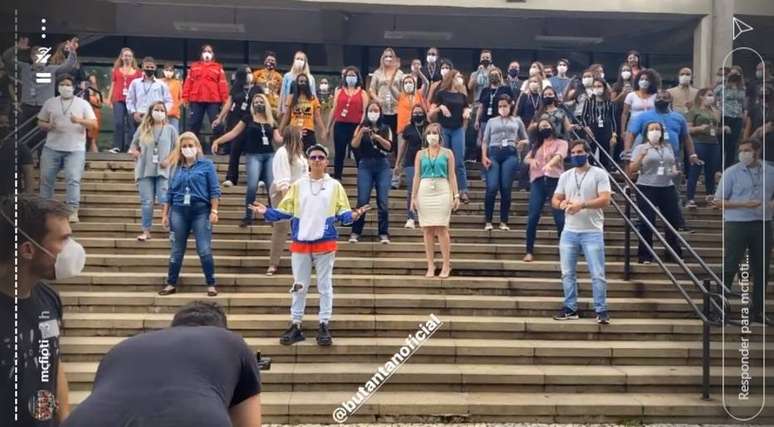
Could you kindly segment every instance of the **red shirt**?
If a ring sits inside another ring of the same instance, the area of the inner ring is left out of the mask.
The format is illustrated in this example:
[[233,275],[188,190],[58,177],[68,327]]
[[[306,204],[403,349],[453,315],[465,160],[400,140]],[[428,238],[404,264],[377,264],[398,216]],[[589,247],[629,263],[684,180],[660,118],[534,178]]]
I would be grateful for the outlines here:
[[226,101],[228,97],[228,86],[222,65],[213,61],[197,61],[192,64],[184,84],[182,97],[185,102],[205,102],[222,103]]
[[339,92],[336,102],[336,108],[333,113],[336,122],[359,124],[363,118],[363,112],[364,106],[362,100],[362,88],[359,88],[351,97],[347,95],[346,90],[342,88]]
[[119,102],[123,102],[126,100],[126,96],[130,84],[134,79],[142,77],[142,71],[138,69],[133,73],[125,75],[121,72],[120,68],[113,68],[111,77],[113,85],[111,103]]

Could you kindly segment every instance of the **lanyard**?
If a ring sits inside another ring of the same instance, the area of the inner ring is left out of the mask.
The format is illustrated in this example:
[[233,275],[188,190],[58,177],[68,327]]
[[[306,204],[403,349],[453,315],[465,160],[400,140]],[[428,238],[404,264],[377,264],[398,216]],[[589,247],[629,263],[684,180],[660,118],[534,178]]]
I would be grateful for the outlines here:
[[749,176],[753,192],[753,197],[758,193],[762,183],[762,176],[763,168],[759,166],[759,172],[753,173],[752,169],[748,167],[743,168]]
[[573,174],[577,191],[577,192],[576,196],[580,197],[581,193],[581,188],[583,183],[585,179],[588,174],[588,171],[583,174],[581,179],[579,183],[578,180],[577,167],[574,171],[574,174]]
[[142,81],[143,91],[144,95],[147,97],[155,82],[156,81],[151,81],[149,85],[148,84],[147,86],[145,81]]
[[663,146],[662,146],[659,148],[656,147],[656,146],[649,142],[649,143],[659,156],[660,158],[660,164],[664,164]]
[[65,110],[64,103],[64,102],[60,96],[60,105],[62,113],[62,116],[66,116],[72,106],[74,102],[74,98],[72,99],[66,109]]

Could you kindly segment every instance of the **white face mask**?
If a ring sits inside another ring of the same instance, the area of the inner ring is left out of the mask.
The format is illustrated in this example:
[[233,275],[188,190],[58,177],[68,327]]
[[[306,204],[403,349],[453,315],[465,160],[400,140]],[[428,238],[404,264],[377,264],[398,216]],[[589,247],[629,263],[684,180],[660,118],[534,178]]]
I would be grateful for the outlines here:
[[568,68],[568,67],[563,65],[559,65],[558,67],[557,65],[557,70],[559,74],[563,75],[567,72]]
[[208,61],[212,60],[213,56],[214,55],[210,52],[203,52],[202,54],[202,58],[204,61]]
[[499,108],[498,111],[501,116],[506,117],[510,115],[510,108],[506,107],[504,108]]
[[739,152],[738,156],[739,160],[743,165],[748,166],[754,161],[754,153],[749,151],[745,151],[743,152]]
[[167,79],[170,79],[174,77],[174,71],[165,70],[163,73],[164,73],[164,77]]
[[372,123],[376,123],[380,116],[380,114],[379,112],[375,112],[371,111],[367,113],[368,120]]
[[536,75],[539,73],[539,69],[536,67],[531,67],[529,71],[529,75],[531,76],[535,76]]
[[593,89],[593,94],[598,97],[601,97],[604,93],[604,89],[602,88],[597,88]]
[[59,92],[62,98],[68,99],[73,97],[74,91],[74,90],[73,86],[69,85],[60,85],[59,87],[58,85]]
[[320,91],[323,92],[327,92],[329,88],[329,85],[327,84],[321,84],[320,87]]
[[591,87],[591,86],[593,82],[593,78],[591,77],[583,77],[582,79],[582,83],[584,87],[588,88]]
[[427,55],[426,59],[427,63],[428,63],[432,64],[436,62],[437,55]]
[[414,84],[412,83],[406,83],[404,86],[404,88],[405,92],[410,93],[414,92]]
[[166,117],[166,113],[162,111],[153,111],[152,113],[152,117],[155,122],[163,122]]
[[660,130],[651,130],[647,132],[648,141],[651,143],[655,144],[659,142],[662,134]]
[[437,134],[429,134],[425,137],[429,145],[433,146],[438,145],[440,140],[440,136]]
[[691,80],[691,76],[687,75],[680,75],[679,78],[679,84],[682,85],[686,85],[690,84]]
[[86,258],[86,254],[83,246],[70,237],[66,244],[56,257],[55,266],[55,280],[62,280],[78,276],[82,271],[85,265]]
[[650,84],[649,80],[639,80],[639,84],[640,88],[644,89],[648,89],[650,85]]
[[623,71],[621,72],[621,76],[624,80],[628,80],[631,76],[632,73],[629,71]]
[[539,88],[539,86],[538,84],[533,82],[534,83],[530,83],[528,87],[533,92],[537,92]]
[[714,105],[715,101],[715,97],[713,96],[707,96],[706,98],[705,96],[705,101],[706,105]]
[[182,155],[187,159],[191,159],[195,157],[197,153],[197,149],[194,147],[183,147],[181,150]]
[[450,70],[446,68],[442,68],[440,71],[441,76],[444,77],[448,74],[449,71]]
[[294,67],[296,68],[300,68],[304,67],[305,63],[306,62],[302,59],[296,59],[294,62]]

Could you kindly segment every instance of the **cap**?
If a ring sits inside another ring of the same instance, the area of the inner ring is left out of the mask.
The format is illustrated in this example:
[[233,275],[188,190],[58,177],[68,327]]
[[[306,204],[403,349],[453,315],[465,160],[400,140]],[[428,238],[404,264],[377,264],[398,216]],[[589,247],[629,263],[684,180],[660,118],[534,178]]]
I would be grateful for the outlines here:
[[322,151],[328,158],[329,154],[328,149],[324,146],[319,144],[315,144],[306,149],[305,153],[306,153],[307,157],[309,156],[311,152],[316,150],[318,151]]

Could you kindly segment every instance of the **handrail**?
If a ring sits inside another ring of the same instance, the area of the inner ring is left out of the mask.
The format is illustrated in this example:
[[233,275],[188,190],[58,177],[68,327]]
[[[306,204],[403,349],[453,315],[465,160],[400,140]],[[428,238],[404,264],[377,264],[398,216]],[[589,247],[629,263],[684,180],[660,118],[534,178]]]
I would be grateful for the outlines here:
[[37,120],[37,116],[33,115],[21,124],[19,125],[13,130],[0,140],[0,144],[4,143],[5,142],[10,139],[11,139],[12,136],[16,134],[34,120]]

